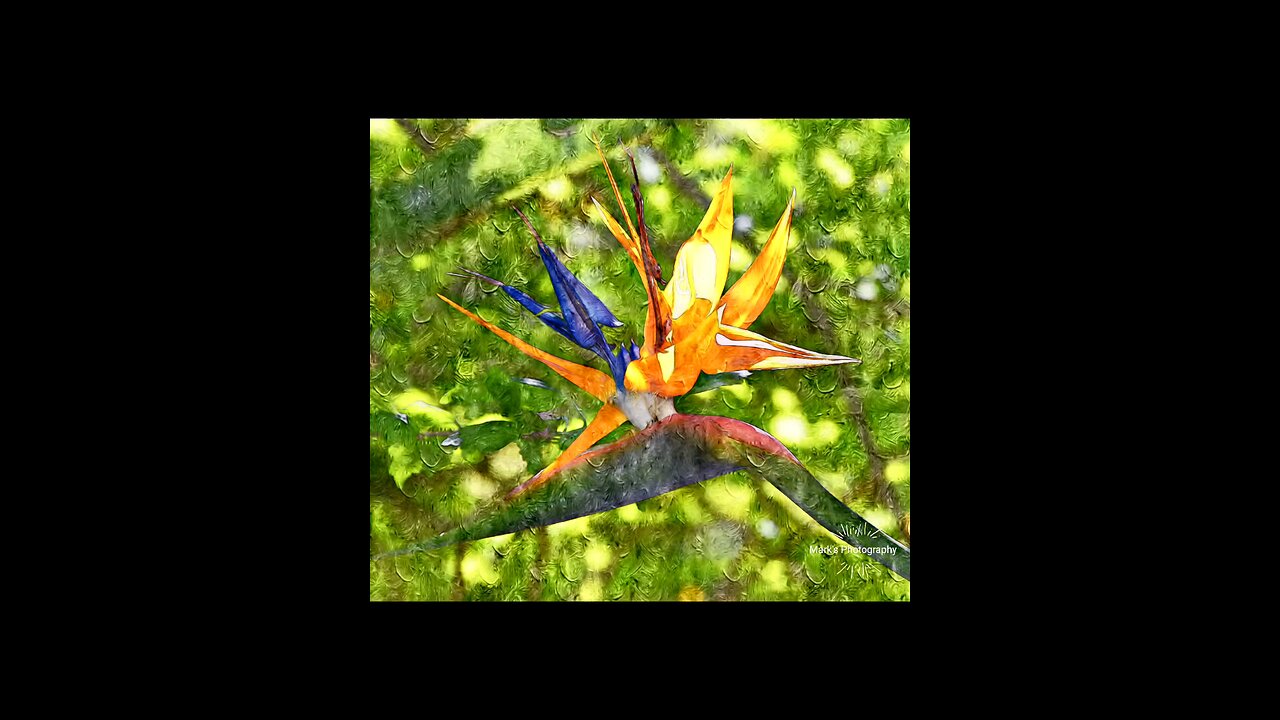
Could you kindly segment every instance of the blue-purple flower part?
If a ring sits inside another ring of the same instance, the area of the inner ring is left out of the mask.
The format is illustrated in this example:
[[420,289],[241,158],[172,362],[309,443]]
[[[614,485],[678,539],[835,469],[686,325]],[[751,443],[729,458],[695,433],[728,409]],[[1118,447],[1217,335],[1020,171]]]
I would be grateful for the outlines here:
[[[616,387],[623,387],[627,365],[639,358],[640,350],[635,342],[623,342],[615,349],[608,343],[599,326],[619,327],[623,325],[599,298],[568,269],[549,246],[544,242],[524,213],[515,208],[537,242],[539,253],[548,272],[560,309],[558,314],[520,289],[466,268],[460,268],[472,276],[502,289],[508,295],[554,331],[583,348],[593,352],[607,362]],[[466,276],[449,273],[458,277]]]

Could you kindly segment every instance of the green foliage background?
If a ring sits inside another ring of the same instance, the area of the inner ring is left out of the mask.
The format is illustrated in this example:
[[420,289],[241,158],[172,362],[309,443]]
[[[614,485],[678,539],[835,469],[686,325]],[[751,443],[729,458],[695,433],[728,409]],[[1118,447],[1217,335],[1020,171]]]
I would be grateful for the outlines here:
[[[734,166],[734,254],[727,289],[762,247],[795,187],[797,202],[786,264],[775,297],[751,330],[793,345],[862,359],[858,365],[754,373],[744,382],[678,399],[680,412],[723,415],[752,423],[777,436],[837,496],[892,537],[910,543],[910,120],[454,120],[371,120],[370,130],[370,553],[392,549],[455,527],[483,501],[500,496],[552,461],[594,415],[600,403],[441,302],[439,292],[551,354],[603,369],[603,362],[554,333],[497,288],[447,275],[461,265],[519,287],[554,308],[554,294],[532,239],[509,205],[518,204],[570,269],[612,309],[625,327],[605,330],[610,342],[642,338],[646,296],[632,264],[593,211],[591,196],[622,220],[589,136],[599,134],[628,203],[631,172],[618,141],[636,149],[654,253],[668,279],[676,251],[698,225],[725,171]],[[910,600],[910,584],[860,554],[813,554],[811,545],[844,546],[769,485],[736,473],[614,511],[498,538],[369,562],[371,600]],[[626,423],[601,442],[611,442],[632,431]],[[550,388],[517,382],[530,377]]]

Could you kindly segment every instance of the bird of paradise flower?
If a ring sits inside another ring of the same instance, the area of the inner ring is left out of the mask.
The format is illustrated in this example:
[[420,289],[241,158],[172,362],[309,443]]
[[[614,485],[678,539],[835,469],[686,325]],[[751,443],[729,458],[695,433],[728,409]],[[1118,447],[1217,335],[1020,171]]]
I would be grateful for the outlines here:
[[[649,298],[642,345],[623,343],[614,348],[599,328],[623,326],[599,298],[566,268],[521,210],[516,209],[536,241],[559,305],[559,314],[521,290],[471,270],[466,275],[498,287],[560,335],[604,359],[610,373],[562,359],[534,347],[439,294],[439,298],[604,403],[592,421],[557,459],[507,495],[506,504],[477,522],[431,540],[382,555],[392,555],[501,534],[603,511],[736,470],[746,470],[771,482],[832,533],[909,579],[909,550],[875,528],[827,492],[783,445],[759,428],[727,418],[677,414],[672,400],[689,392],[701,374],[802,368],[860,362],[854,358],[824,354],[776,341],[748,329],[766,307],[775,290],[784,264],[796,192],[755,260],[729,291],[723,291],[728,275],[733,224],[732,168],[728,171],[698,228],[677,252],[671,280],[666,284],[651,249],[634,158],[628,149],[634,181],[630,188],[637,214],[634,224],[598,139],[592,139],[604,165],[626,229],[592,197],[597,212],[633,262]],[[594,444],[627,421],[640,431],[611,445],[592,449]]]

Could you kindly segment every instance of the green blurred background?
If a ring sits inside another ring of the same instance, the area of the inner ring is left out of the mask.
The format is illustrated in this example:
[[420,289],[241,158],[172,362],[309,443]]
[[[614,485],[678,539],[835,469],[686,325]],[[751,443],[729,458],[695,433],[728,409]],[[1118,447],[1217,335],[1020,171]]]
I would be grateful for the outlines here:
[[[773,300],[750,329],[774,339],[813,350],[860,358],[861,364],[812,369],[754,372],[746,381],[678,399],[680,412],[729,416],[762,427],[787,445],[830,491],[895,539],[910,544],[910,120],[582,120],[376,120],[370,121],[370,553],[384,552],[455,527],[483,503],[501,496],[551,462],[593,416],[601,403],[438,300],[439,292],[549,353],[607,371],[602,361],[553,332],[495,287],[446,275],[461,265],[513,285],[555,308],[554,294],[531,237],[510,205],[519,206],[568,267],[610,307],[625,327],[606,331],[611,342],[643,338],[646,296],[634,267],[593,210],[592,196],[621,221],[608,179],[589,138],[599,136],[629,207],[631,170],[619,142],[635,151],[654,254],[669,279],[676,250],[695,230],[724,174],[733,165],[735,225],[729,288],[754,259],[796,189],[797,201],[786,264]],[[771,486],[735,473],[607,513],[504,536],[369,563],[372,600],[910,600],[910,584],[861,554],[814,554],[810,546],[843,546]],[[633,430],[626,424],[601,441],[612,442]]]

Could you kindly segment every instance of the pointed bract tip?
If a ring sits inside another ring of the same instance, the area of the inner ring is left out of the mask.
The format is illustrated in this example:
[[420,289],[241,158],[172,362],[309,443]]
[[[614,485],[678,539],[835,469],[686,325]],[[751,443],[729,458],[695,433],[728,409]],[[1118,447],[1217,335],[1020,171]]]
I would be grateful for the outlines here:
[[465,278],[474,277],[498,287],[502,287],[506,284],[502,282],[466,268],[460,267],[458,269],[468,274],[467,276],[459,275],[455,273],[446,273],[446,274]]
[[512,205],[512,209],[516,211],[538,243],[540,247],[545,246],[542,239],[530,220],[518,207]]

